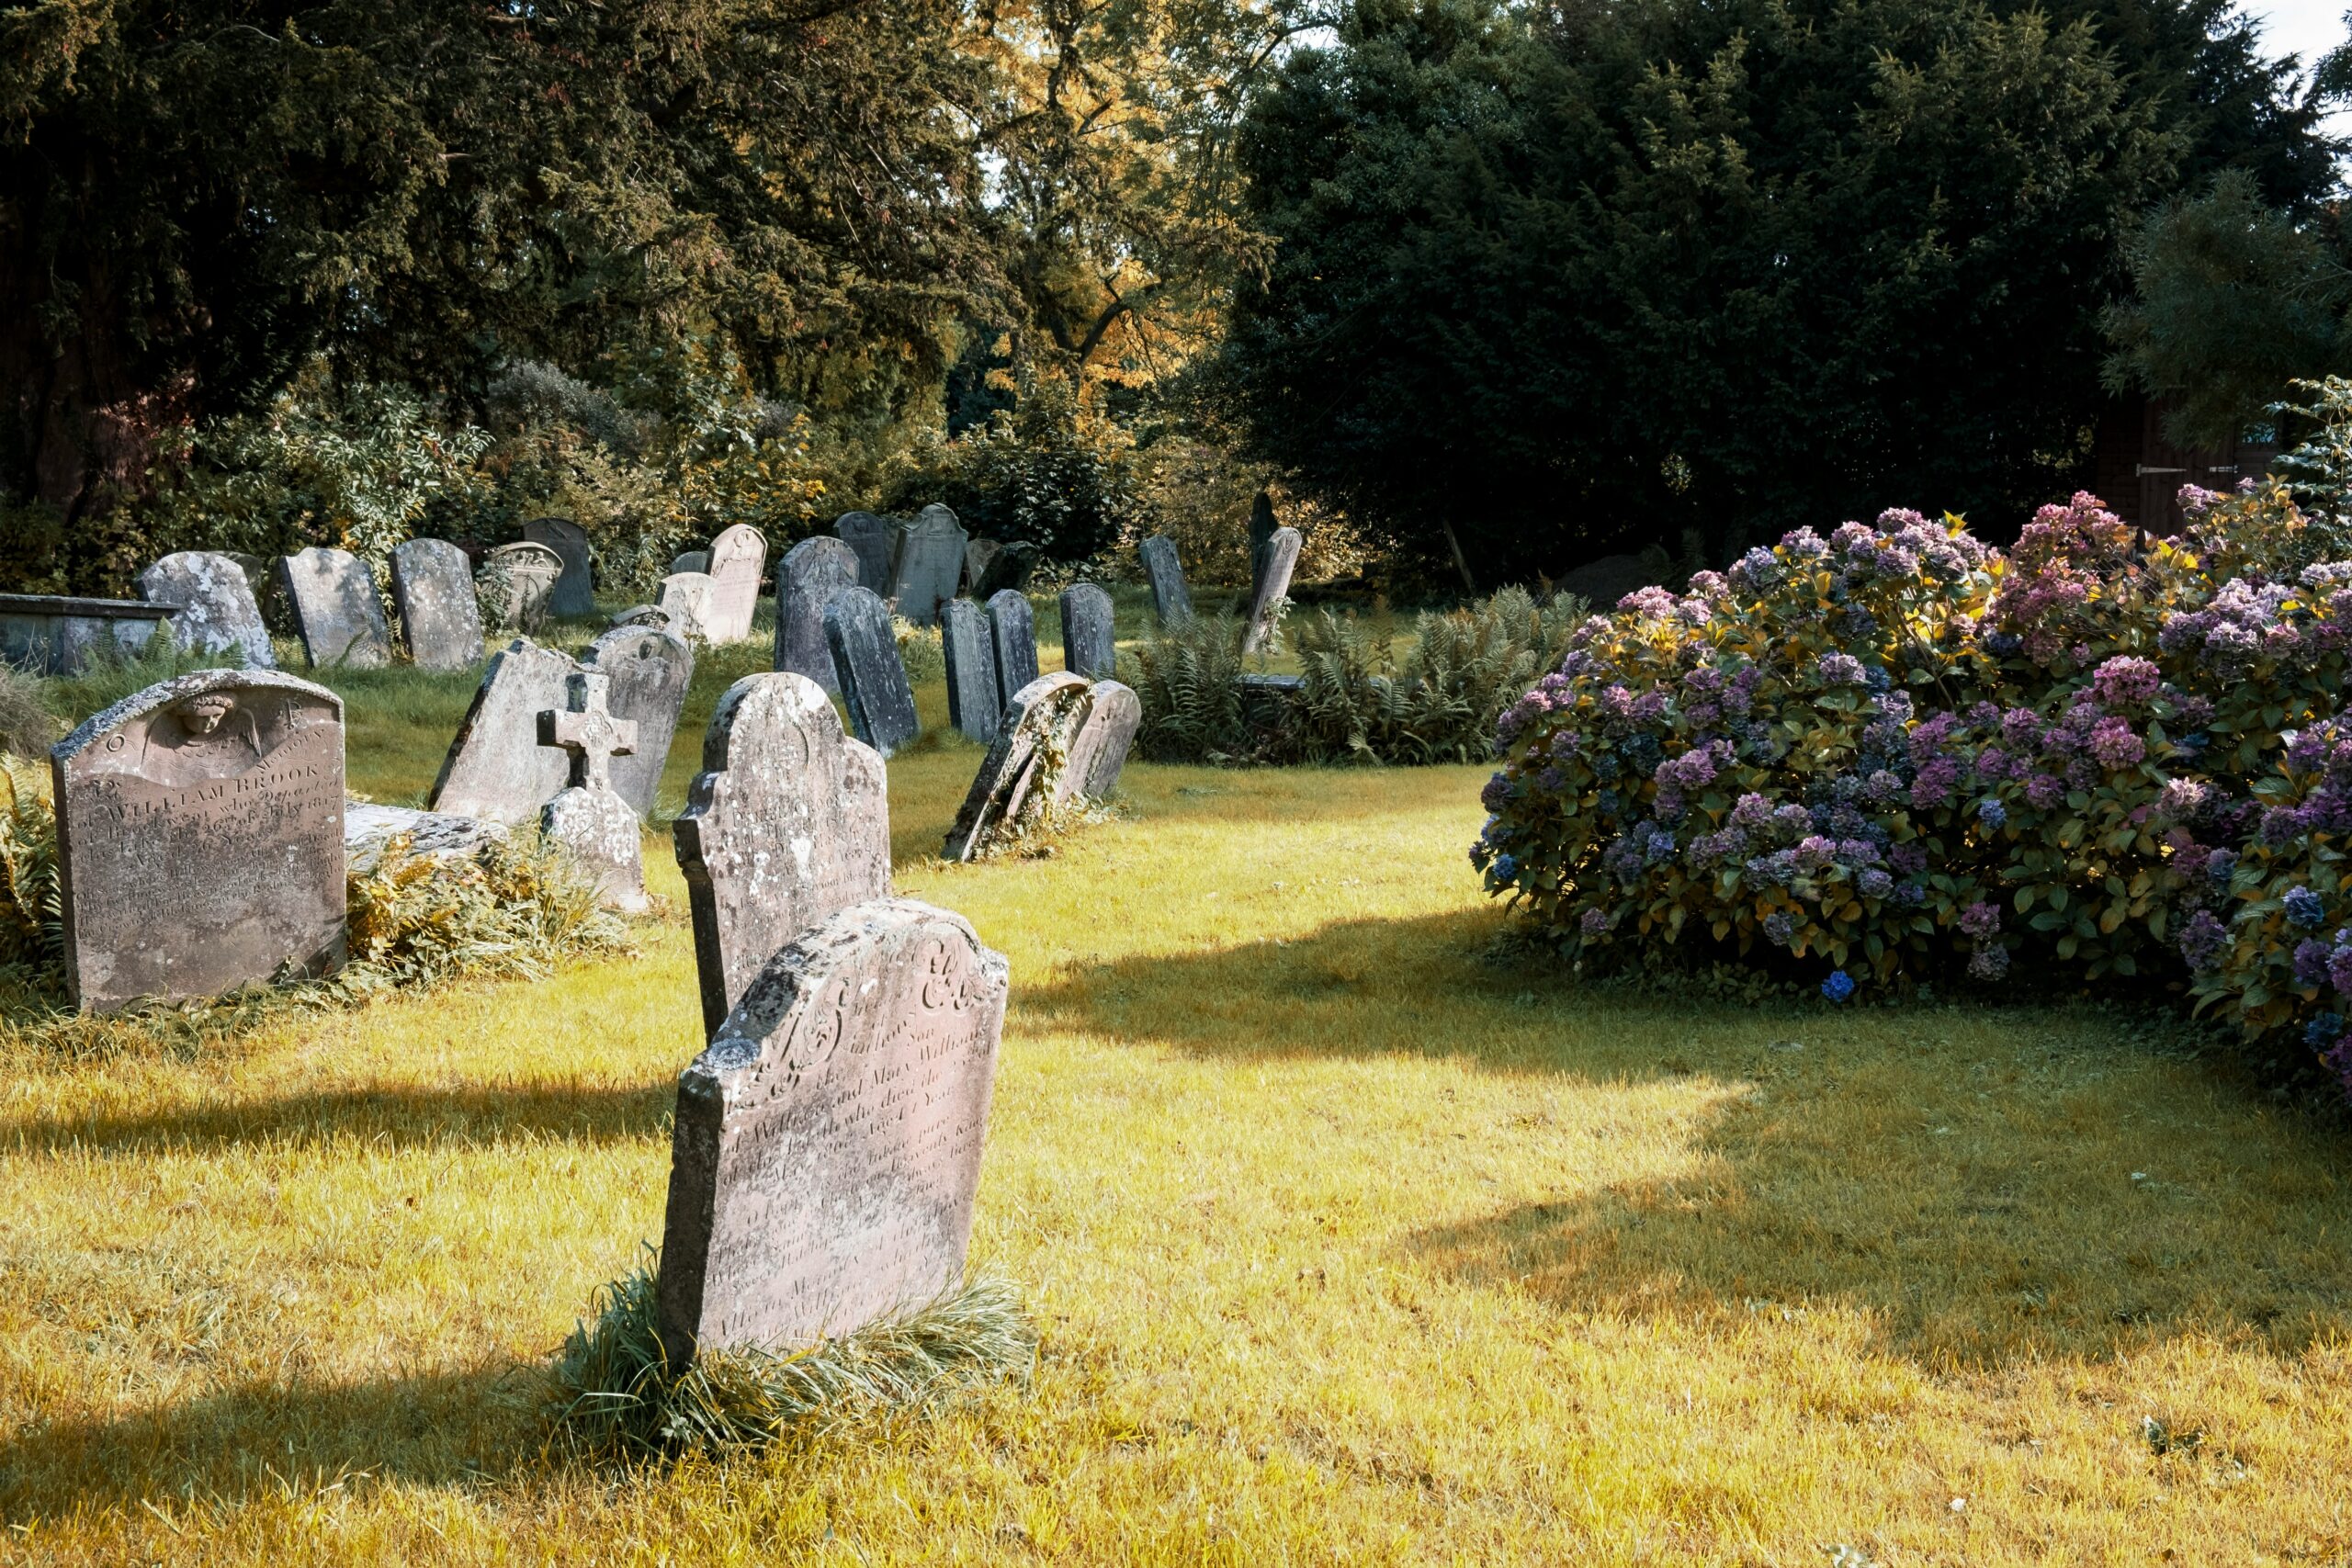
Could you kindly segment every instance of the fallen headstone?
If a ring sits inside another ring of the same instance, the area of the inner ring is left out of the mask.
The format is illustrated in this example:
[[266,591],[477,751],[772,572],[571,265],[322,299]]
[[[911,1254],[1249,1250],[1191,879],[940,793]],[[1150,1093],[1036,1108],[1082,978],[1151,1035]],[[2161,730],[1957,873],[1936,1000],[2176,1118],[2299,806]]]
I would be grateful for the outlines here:
[[903,528],[898,522],[865,511],[854,511],[842,514],[834,523],[834,533],[856,553],[859,566],[858,581],[880,596],[895,591],[893,587]]
[[1031,808],[1054,800],[1060,774],[1089,705],[1089,682],[1064,671],[1037,677],[1015,694],[1005,709],[999,736],[983,761],[944,845],[944,859],[967,863],[1018,837],[1035,814]]
[[311,547],[279,559],[280,573],[310,667],[373,668],[390,663],[390,634],[368,568],[350,552],[325,547]]
[[986,573],[972,585],[972,596],[983,602],[1001,592],[1024,592],[1038,556],[1037,547],[1026,541],[1013,541],[1001,547],[991,556]]
[[766,557],[766,541],[758,529],[740,523],[722,531],[712,542],[707,573],[712,582],[706,626],[708,640],[723,643],[741,640],[751,636]]
[[479,819],[371,803],[347,802],[345,808],[343,836],[346,865],[350,871],[364,874],[372,871],[393,839],[404,839],[412,853],[439,861],[469,858],[486,842],[507,836],[505,827]]
[[517,638],[491,659],[469,706],[456,733],[426,805],[434,811],[512,825],[537,820],[542,806],[565,786],[569,769],[562,756],[537,745],[537,714],[565,705],[565,681],[580,667],[565,654]]
[[649,907],[643,886],[639,818],[611,785],[611,759],[634,750],[636,725],[612,717],[607,705],[608,677],[590,670],[567,676],[565,705],[537,715],[537,744],[568,755],[568,784],[542,807],[540,823],[543,837],[564,847],[596,885],[603,903],[637,912]]
[[637,727],[634,751],[616,758],[611,766],[612,785],[639,818],[650,818],[693,673],[695,656],[691,643],[662,627],[634,626],[610,629],[597,637],[584,653],[582,667],[609,676],[609,712]]
[[548,599],[549,613],[560,616],[586,616],[594,614],[591,546],[585,530],[569,519],[548,517],[526,522],[523,526],[524,540],[546,546],[559,558],[560,572]]
[[464,551],[447,540],[422,538],[405,541],[391,551],[390,569],[393,597],[413,662],[421,669],[448,671],[478,668],[484,657],[484,633],[474,583]]
[[530,540],[500,547],[488,552],[476,574],[484,599],[492,607],[497,629],[532,631],[543,626],[551,610],[554,590],[563,572],[562,558],[549,547]]
[[684,636],[706,641],[711,640],[710,621],[714,580],[703,573],[679,572],[661,580],[657,606],[671,617],[673,628]]
[[1108,592],[1097,583],[1079,583],[1064,590],[1058,597],[1065,669],[1091,680],[1107,679],[1115,673],[1116,655],[1114,604]]
[[1014,694],[1038,677],[1039,670],[1033,612],[1025,597],[1013,590],[1002,590],[987,602],[998,676],[1001,709],[1009,709]]
[[141,600],[174,608],[170,619],[175,641],[181,649],[208,657],[234,653],[247,668],[276,668],[274,650],[250,581],[241,566],[228,555],[206,551],[182,551],[164,556],[141,571],[137,583]]
[[966,1262],[1010,974],[1004,957],[985,948],[962,917],[909,900],[882,899],[849,907],[773,957],[679,1083],[657,1297],[658,1335],[673,1367],[703,1349],[797,1348],[930,1299],[959,1280]]
[[692,783],[688,806],[673,823],[676,855],[688,888],[707,1036],[715,1034],[761,969],[781,949],[843,907],[890,895],[890,859],[885,766],[876,751],[844,734],[832,703],[814,682],[793,672],[746,676],[723,694],[706,735],[702,771]]
[[1140,726],[1143,712],[1138,695],[1128,687],[1112,679],[1093,682],[1089,709],[1068,750],[1068,754],[1053,797],[1057,806],[1077,795],[1097,800],[1108,797],[1115,788]]
[[998,732],[1002,703],[990,619],[978,605],[967,599],[953,599],[942,605],[943,645],[951,721],[964,736],[985,744],[994,740]]
[[334,693],[277,671],[203,670],[152,685],[87,720],[51,750],[66,960],[74,1003],[83,1011],[112,1010],[138,998],[204,998],[287,974],[332,973],[345,957],[343,703]]
[[859,584],[860,560],[854,547],[841,539],[820,536],[802,540],[786,552],[777,569],[774,668],[812,679],[830,693],[839,694],[839,683],[824,633],[823,610],[836,593]]
[[956,596],[961,580],[967,535],[951,509],[936,503],[925,507],[905,529],[899,542],[896,572],[891,581],[899,615],[917,626],[929,626],[937,622],[939,604]]
[[888,607],[868,589],[855,586],[838,592],[825,607],[824,617],[829,648],[854,734],[886,758],[916,739],[921,732],[910,685],[895,637]]
[[1261,569],[1252,600],[1249,626],[1244,643],[1245,652],[1263,651],[1272,639],[1281,608],[1288,594],[1291,581],[1303,542],[1302,536],[1295,528],[1282,527],[1273,530],[1261,556]]
[[1153,600],[1156,615],[1163,627],[1187,624],[1193,619],[1193,610],[1175,543],[1163,536],[1155,535],[1142,541],[1137,549]]

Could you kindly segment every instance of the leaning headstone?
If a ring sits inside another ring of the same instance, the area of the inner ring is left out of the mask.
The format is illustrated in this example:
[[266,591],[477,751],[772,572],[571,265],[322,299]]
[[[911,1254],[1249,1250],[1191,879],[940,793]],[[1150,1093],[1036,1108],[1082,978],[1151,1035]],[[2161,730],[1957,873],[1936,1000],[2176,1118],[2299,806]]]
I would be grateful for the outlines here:
[[449,749],[426,805],[434,811],[512,825],[537,820],[542,806],[565,786],[569,770],[562,755],[537,746],[537,714],[565,705],[565,681],[580,667],[565,654],[517,637],[508,648],[492,656]]
[[148,687],[85,722],[51,750],[67,976],[81,1011],[112,1010],[140,998],[202,998],[289,973],[321,976],[345,960],[346,907],[343,835],[345,759],[342,700],[331,692],[277,671],[202,670]]
[[409,539],[393,549],[390,561],[392,593],[412,660],[418,668],[447,671],[476,669],[484,655],[484,635],[475,587],[464,552],[454,544],[439,539]]
[[390,663],[390,638],[383,610],[368,567],[349,552],[327,547],[311,547],[280,558],[279,569],[307,660],[311,667],[377,668]]
[[1080,677],[1056,671],[1035,679],[1017,693],[1007,705],[999,735],[981,764],[944,843],[944,856],[956,862],[968,862],[1018,836],[1035,817],[1035,808],[1057,798],[1059,777],[1089,705],[1089,683]]
[[823,610],[836,593],[859,584],[859,558],[854,548],[843,540],[821,536],[802,540],[786,553],[777,569],[774,668],[812,679],[829,692],[838,694],[839,686],[824,632]]
[[968,599],[953,599],[942,605],[943,644],[951,723],[966,737],[985,744],[993,741],[998,732],[1002,705],[991,624],[987,615]]
[[972,596],[984,602],[999,592],[1024,592],[1038,556],[1037,547],[1026,541],[1014,541],[1000,547],[990,558],[987,571],[972,586]]
[[1176,544],[1163,536],[1155,535],[1141,542],[1138,552],[1154,603],[1155,613],[1163,627],[1190,623],[1193,613]]
[[1114,604],[1108,592],[1096,583],[1078,583],[1063,591],[1059,597],[1062,640],[1066,669],[1092,680],[1107,679],[1115,672],[1116,654]]
[[982,537],[969,539],[966,546],[963,581],[966,585],[975,585],[981,581],[990,562],[1001,547],[998,541]]
[[825,627],[840,688],[856,736],[886,758],[914,739],[921,733],[910,685],[896,640],[888,607],[870,590],[856,586],[837,593],[824,609]]
[[1255,652],[1264,649],[1272,638],[1281,605],[1286,598],[1303,540],[1298,531],[1288,526],[1274,529],[1260,559],[1262,568],[1251,603],[1250,621],[1244,645],[1245,651]]
[[1009,710],[1014,694],[1038,677],[1039,670],[1033,612],[1024,595],[1006,589],[987,601],[998,678],[1001,707]]
[[858,581],[881,596],[892,592],[903,529],[898,522],[865,511],[852,511],[836,519],[833,532],[857,553],[859,567]]
[[690,573],[707,574],[711,552],[706,549],[683,552],[673,558],[671,570],[673,573]]
[[560,616],[586,616],[594,614],[590,542],[584,529],[567,518],[541,518],[523,525],[524,539],[548,547],[560,559],[560,572],[548,601],[550,613]]
[[659,626],[633,626],[610,629],[597,637],[583,655],[582,666],[610,677],[608,702],[612,716],[636,725],[635,751],[615,757],[610,770],[613,787],[640,818],[650,818],[693,672],[695,658],[691,643]]
[[175,607],[170,621],[179,649],[209,657],[234,653],[248,668],[275,668],[274,650],[249,580],[239,563],[224,553],[184,550],[164,556],[148,567],[137,579],[140,595],[145,602]]
[[658,1336],[672,1364],[683,1367],[697,1349],[788,1349],[854,1330],[878,1315],[924,1303],[960,1280],[966,1261],[1009,979],[1006,959],[984,947],[962,917],[907,899],[879,899],[848,907],[769,960],[711,1043],[680,1077],[657,1294]]
[[635,750],[636,725],[612,717],[607,705],[608,676],[589,670],[567,677],[565,705],[537,715],[537,744],[568,754],[568,784],[541,808],[540,824],[543,837],[564,847],[596,885],[603,903],[637,912],[649,906],[643,886],[639,818],[611,785],[611,761]]
[[676,854],[689,894],[707,1037],[715,1034],[769,959],[811,928],[847,906],[890,895],[890,859],[885,766],[876,750],[845,735],[831,700],[814,682],[791,671],[746,676],[723,694],[706,736],[702,771],[692,783],[688,807],[673,823]]
[[487,554],[476,574],[499,629],[536,630],[543,626],[551,609],[554,590],[564,567],[560,557],[551,548],[537,542],[524,541],[496,547]]
[[1053,796],[1057,805],[1075,795],[1102,800],[1115,788],[1140,726],[1143,709],[1136,692],[1114,680],[1095,681],[1089,710],[1069,746],[1062,773]]
[[722,531],[712,542],[708,572],[712,584],[707,635],[712,642],[737,642],[751,636],[766,557],[766,541],[758,529],[740,523]]
[[714,581],[704,573],[678,572],[661,580],[657,606],[672,617],[673,628],[682,635],[710,641],[710,619]]
[[891,581],[899,616],[924,627],[937,623],[939,604],[956,596],[961,580],[967,535],[951,509],[936,503],[924,507],[905,531],[899,543],[897,570]]

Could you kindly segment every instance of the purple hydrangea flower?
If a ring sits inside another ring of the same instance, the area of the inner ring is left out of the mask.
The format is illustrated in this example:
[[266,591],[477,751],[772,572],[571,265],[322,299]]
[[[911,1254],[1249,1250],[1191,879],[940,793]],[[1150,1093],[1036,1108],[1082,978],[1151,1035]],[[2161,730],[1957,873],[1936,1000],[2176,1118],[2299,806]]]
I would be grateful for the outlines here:
[[1964,934],[1979,939],[1990,937],[2000,930],[2002,916],[1999,908],[1991,903],[1980,900],[1966,907],[1959,918],[1958,926]]
[[2199,910],[2192,913],[2182,928],[2178,942],[2179,950],[2192,971],[2204,972],[2211,967],[2228,939],[2227,928],[2211,911]]
[[2309,887],[2299,886],[2289,890],[2283,897],[2282,902],[2288,919],[2296,926],[2307,929],[2316,928],[2325,922],[2325,907],[2321,896]]

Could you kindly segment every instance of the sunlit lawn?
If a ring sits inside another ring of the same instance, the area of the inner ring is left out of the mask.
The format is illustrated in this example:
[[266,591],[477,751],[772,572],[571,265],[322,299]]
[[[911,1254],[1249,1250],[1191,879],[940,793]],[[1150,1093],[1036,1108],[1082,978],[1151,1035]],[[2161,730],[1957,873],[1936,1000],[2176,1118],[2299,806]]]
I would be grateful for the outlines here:
[[[639,958],[294,1025],[203,1061],[11,1059],[0,1113],[1,1557],[64,1562],[1565,1562],[1908,1563],[2343,1562],[2352,1554],[2352,1130],[2110,1014],[1964,1007],[1867,1010],[1597,993],[1487,957],[1499,929],[1463,857],[1479,821],[1476,770],[1242,773],[1132,766],[1125,815],[1042,860],[949,869],[933,853],[979,753],[945,739],[891,764],[899,887],[961,911],[1012,960],[1015,981],[979,1208],[977,1261],[1022,1285],[1045,1335],[1035,1375],[932,1419],[888,1421],[763,1458],[618,1472],[546,1455],[542,1379],[566,1331],[660,1230],[673,1079],[698,1045],[690,944],[664,834],[649,833],[648,870],[672,903]],[[386,801],[422,796],[467,685],[353,678],[352,783]],[[724,677],[758,667],[757,649],[707,659],[662,796],[674,810]]]

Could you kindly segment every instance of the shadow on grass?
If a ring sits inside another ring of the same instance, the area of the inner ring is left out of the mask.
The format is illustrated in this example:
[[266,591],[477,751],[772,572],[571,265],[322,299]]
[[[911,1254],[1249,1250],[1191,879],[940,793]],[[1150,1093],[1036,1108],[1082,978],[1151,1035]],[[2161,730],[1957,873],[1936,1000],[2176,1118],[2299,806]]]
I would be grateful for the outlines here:
[[74,1150],[112,1156],[242,1145],[307,1147],[344,1139],[395,1148],[485,1145],[515,1138],[556,1138],[599,1145],[653,1135],[664,1130],[675,1101],[673,1080],[640,1086],[565,1085],[435,1089],[422,1086],[364,1089],[165,1110],[145,1114],[0,1121],[0,1145],[32,1154]]

